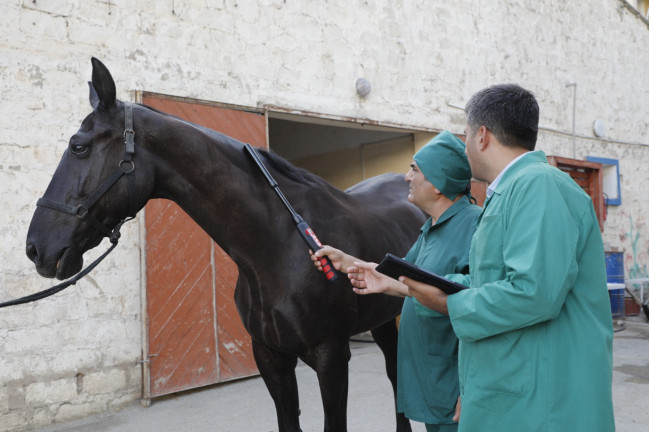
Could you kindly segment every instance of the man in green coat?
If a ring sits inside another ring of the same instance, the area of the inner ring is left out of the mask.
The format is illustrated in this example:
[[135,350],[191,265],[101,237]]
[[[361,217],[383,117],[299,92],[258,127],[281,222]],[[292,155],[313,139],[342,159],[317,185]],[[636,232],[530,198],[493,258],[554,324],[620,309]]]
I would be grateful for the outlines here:
[[[397,409],[409,419],[425,423],[428,432],[453,432],[457,430],[457,422],[453,419],[459,394],[457,364],[458,342],[448,317],[421,305],[417,300],[409,296],[407,286],[375,272],[376,278],[372,287],[354,291],[360,294],[381,293],[405,297],[399,325],[397,368]],[[409,201],[419,207],[430,216],[421,229],[420,236],[405,257],[407,261],[439,274],[468,272],[469,248],[480,210],[477,206],[471,204],[467,195],[470,187],[471,173],[465,153],[464,143],[450,132],[443,131],[416,153],[406,178],[410,185]],[[336,268],[345,271],[360,260],[328,246],[315,253],[314,262],[319,267],[318,258],[327,254]]]
[[[507,84],[489,87],[475,94],[467,104],[466,149],[474,177],[491,183],[471,246],[469,275],[452,275],[448,277],[471,288],[450,296],[436,288],[403,278],[413,296],[426,306],[449,315],[454,330],[460,341],[459,367],[461,402],[460,431],[526,431],[607,432],[615,430],[612,402],[612,319],[606,283],[604,251],[598,222],[590,198],[568,175],[549,165],[543,152],[535,150],[538,122],[538,105],[532,93],[516,85]],[[351,278],[363,280],[361,270]]]

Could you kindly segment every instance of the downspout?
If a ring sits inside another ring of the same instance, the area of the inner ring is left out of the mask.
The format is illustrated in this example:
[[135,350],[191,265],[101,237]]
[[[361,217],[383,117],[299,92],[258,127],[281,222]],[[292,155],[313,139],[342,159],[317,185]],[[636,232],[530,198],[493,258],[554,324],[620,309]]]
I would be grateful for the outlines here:
[[576,103],[577,87],[577,83],[571,83],[566,85],[566,87],[574,87],[573,96],[573,103],[572,126],[572,141],[573,155],[573,159],[576,159]]

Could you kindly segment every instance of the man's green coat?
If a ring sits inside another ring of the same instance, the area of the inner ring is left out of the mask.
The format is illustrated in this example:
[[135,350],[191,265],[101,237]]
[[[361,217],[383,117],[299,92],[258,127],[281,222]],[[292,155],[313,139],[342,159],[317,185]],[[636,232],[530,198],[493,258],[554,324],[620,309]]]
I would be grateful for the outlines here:
[[472,243],[470,255],[470,276],[454,275],[448,277],[473,288],[448,297],[448,308],[452,326],[460,341],[459,371],[462,406],[459,430],[466,432],[482,431],[609,432],[615,429],[612,404],[612,317],[606,282],[605,258],[599,225],[589,196],[566,174],[548,164],[544,152],[537,151],[526,154],[505,172],[493,195],[485,202]]

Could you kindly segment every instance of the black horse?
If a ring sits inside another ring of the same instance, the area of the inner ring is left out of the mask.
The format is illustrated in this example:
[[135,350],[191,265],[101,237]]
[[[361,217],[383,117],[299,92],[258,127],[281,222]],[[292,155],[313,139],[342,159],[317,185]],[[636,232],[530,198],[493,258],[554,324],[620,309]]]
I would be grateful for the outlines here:
[[[26,251],[41,276],[65,279],[81,271],[84,252],[96,246],[128,216],[134,216],[152,197],[174,200],[226,251],[240,269],[234,298],[238,312],[251,337],[256,364],[275,403],[280,431],[299,431],[299,403],[295,369],[298,357],[317,372],[324,407],[325,431],[346,431],[349,336],[369,330],[385,355],[388,376],[395,388],[397,330],[394,322],[402,307],[399,299],[385,295],[355,296],[345,276],[331,284],[313,265],[291,217],[239,142],[222,134],[141,105],[117,101],[115,84],[107,68],[94,57],[89,99],[93,110],[83,121],[77,133],[73,135],[49,185],[34,214],[27,237]],[[258,152],[289,201],[325,241],[364,259],[379,261],[387,251],[403,255],[415,239],[424,220],[423,212],[407,202],[408,187],[401,175],[385,175],[367,180],[343,193],[316,176],[291,164],[267,151]],[[397,431],[410,431],[410,423],[401,415],[397,415]]]

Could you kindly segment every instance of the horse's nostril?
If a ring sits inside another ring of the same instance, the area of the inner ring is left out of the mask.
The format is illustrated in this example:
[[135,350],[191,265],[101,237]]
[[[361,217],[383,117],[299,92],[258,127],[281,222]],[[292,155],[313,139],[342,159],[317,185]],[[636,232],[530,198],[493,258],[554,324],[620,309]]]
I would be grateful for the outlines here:
[[32,243],[27,243],[26,250],[27,257],[33,262],[36,263],[37,257],[38,259],[38,254],[36,246]]

